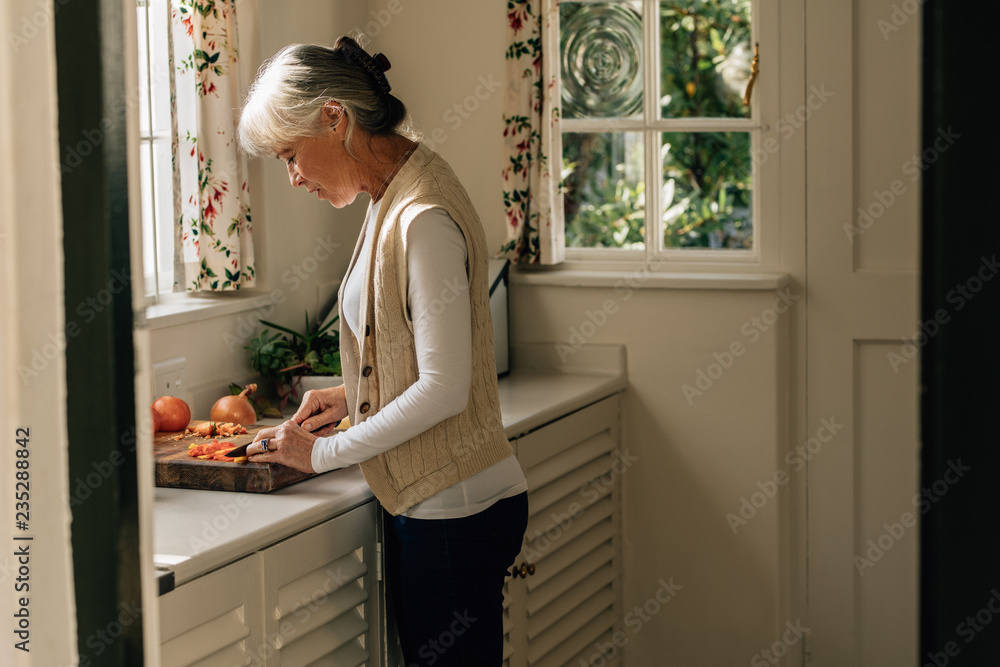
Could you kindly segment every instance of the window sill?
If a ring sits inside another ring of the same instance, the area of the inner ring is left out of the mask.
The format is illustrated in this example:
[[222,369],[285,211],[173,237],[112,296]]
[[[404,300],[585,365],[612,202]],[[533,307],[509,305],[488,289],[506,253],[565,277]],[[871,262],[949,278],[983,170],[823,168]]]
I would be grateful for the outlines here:
[[640,267],[634,270],[554,269],[543,270],[518,268],[510,273],[511,284],[568,287],[628,287],[634,289],[684,289],[774,291],[790,284],[790,275],[781,273],[696,272],[654,272]]
[[253,310],[273,304],[268,295],[230,295],[194,296],[187,295],[179,296],[169,295],[165,301],[146,308],[144,315],[136,315],[137,326],[150,330],[155,330]]

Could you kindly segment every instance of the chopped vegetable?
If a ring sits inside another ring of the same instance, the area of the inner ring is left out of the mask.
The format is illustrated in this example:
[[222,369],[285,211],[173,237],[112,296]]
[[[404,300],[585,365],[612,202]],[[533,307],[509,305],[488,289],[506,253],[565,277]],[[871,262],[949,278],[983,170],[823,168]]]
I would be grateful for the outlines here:
[[246,462],[248,457],[240,457],[236,458],[223,455],[227,452],[235,448],[234,443],[225,441],[221,442],[214,438],[211,442],[202,444],[192,444],[188,450],[188,455],[192,457],[204,460],[215,460],[227,462]]

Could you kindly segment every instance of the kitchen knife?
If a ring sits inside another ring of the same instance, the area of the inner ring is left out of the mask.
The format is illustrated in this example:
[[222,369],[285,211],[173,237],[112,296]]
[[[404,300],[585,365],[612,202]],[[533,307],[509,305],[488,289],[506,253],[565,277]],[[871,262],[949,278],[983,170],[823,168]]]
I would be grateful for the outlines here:
[[228,457],[242,457],[247,456],[247,448],[254,442],[252,441],[234,449],[230,451],[223,454]]
[[[247,456],[247,450],[249,446],[253,444],[253,440],[251,442],[240,446],[224,454],[226,457],[240,457]],[[314,434],[328,426],[324,425],[311,432]],[[335,429],[341,424],[341,420],[334,424]]]

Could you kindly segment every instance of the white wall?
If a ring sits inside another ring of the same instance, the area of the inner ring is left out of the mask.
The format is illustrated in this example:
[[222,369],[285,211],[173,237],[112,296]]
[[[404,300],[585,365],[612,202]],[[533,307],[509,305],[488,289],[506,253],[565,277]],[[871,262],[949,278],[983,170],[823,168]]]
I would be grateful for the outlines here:
[[[734,534],[725,515],[739,512],[741,499],[758,491],[757,483],[771,480],[783,454],[782,389],[778,378],[779,360],[787,348],[787,314],[761,332],[752,322],[774,305],[774,292],[641,289],[630,294],[607,288],[538,287],[515,284],[511,292],[513,338],[519,342],[560,342],[572,345],[573,335],[608,298],[615,302],[614,312],[587,342],[627,344],[629,382],[623,409],[623,447],[636,462],[622,474],[625,576],[624,603],[627,642],[626,665],[743,665],[774,636],[779,610],[784,561],[779,554],[782,502],[772,500]],[[735,341],[744,345],[744,351],[701,396],[684,397],[684,384],[696,386],[699,370],[716,375],[713,353],[724,354]],[[670,579],[683,588],[653,617],[634,610],[654,596],[661,583]],[[748,337],[742,331],[746,324],[759,333]]]

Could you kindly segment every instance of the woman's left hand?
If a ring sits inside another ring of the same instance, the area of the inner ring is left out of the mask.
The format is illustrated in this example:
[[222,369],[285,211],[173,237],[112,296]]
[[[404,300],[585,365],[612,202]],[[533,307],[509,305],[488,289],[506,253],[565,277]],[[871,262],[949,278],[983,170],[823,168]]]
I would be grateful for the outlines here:
[[[311,463],[311,454],[314,443],[317,437],[304,429],[293,421],[289,420],[274,428],[263,429],[257,433],[253,442],[247,449],[248,460],[252,462],[269,463],[279,463],[307,473],[315,473]],[[264,453],[261,441],[267,439],[267,451]]]

